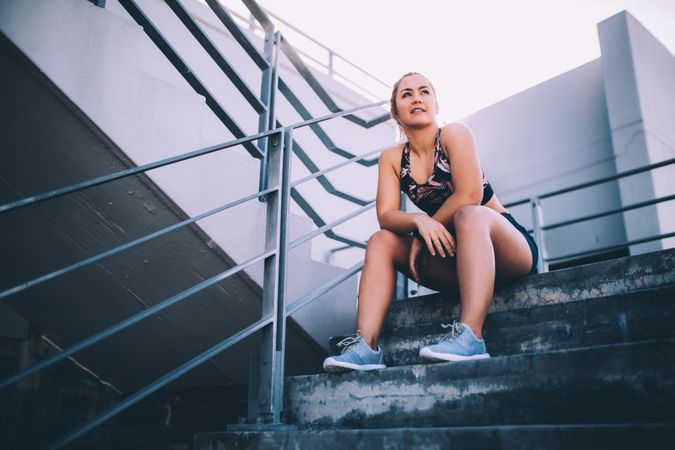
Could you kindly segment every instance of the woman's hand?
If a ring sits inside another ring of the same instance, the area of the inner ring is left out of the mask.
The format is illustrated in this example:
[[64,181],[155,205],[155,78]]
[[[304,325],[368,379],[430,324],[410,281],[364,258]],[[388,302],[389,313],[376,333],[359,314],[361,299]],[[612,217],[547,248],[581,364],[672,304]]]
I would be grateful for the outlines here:
[[443,259],[448,255],[452,257],[455,255],[455,242],[453,237],[444,225],[436,220],[424,214],[421,214],[416,217],[415,223],[418,233],[424,241],[430,254],[435,257],[437,251]]

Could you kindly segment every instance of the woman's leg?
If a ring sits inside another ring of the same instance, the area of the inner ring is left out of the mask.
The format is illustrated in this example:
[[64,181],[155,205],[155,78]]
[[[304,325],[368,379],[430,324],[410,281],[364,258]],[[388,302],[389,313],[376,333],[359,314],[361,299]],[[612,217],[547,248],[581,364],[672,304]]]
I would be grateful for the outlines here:
[[460,320],[471,328],[476,337],[482,338],[482,327],[492,299],[496,277],[501,281],[516,279],[529,273],[532,266],[532,258],[530,250],[524,237],[505,217],[490,208],[472,205],[463,207],[456,212],[453,221],[456,234],[457,256],[457,275],[459,279],[459,285],[461,304],[461,313]]
[[[413,239],[412,235],[404,236],[385,230],[380,230],[372,235],[367,244],[365,260],[359,286],[357,327],[366,342],[372,349],[376,349],[379,336],[385,317],[394,293],[396,270],[410,276],[408,264],[410,246]],[[457,285],[457,278],[455,274],[454,260],[450,258],[425,258],[420,267],[420,276],[424,284],[435,289],[446,291],[456,289]]]

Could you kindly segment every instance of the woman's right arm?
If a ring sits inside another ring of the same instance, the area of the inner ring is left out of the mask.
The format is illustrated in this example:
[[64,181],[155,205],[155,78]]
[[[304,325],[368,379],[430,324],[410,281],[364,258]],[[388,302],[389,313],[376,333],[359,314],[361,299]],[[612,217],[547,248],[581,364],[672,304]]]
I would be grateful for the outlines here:
[[[376,202],[377,217],[381,228],[403,235],[417,231],[431,255],[435,255],[437,250],[441,257],[448,255],[454,256],[454,240],[443,224],[423,213],[411,213],[400,211],[401,201],[399,173],[400,169],[401,147],[393,147],[383,151],[380,157],[378,167],[378,184]],[[416,251],[411,260],[411,270],[417,280],[415,265]]]
[[400,234],[405,235],[417,230],[415,219],[421,213],[408,213],[400,211],[401,201],[401,196],[399,172],[399,168],[401,153],[400,147],[396,146],[387,149],[383,151],[380,157],[378,165],[378,181],[376,203],[377,218],[381,228]]

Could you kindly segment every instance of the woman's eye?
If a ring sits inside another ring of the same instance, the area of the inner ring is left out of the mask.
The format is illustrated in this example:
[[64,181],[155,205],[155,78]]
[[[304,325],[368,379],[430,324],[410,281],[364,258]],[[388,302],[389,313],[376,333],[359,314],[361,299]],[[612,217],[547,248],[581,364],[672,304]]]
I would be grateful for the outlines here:
[[402,98],[404,98],[410,95],[410,93],[408,92],[406,92],[402,94]]

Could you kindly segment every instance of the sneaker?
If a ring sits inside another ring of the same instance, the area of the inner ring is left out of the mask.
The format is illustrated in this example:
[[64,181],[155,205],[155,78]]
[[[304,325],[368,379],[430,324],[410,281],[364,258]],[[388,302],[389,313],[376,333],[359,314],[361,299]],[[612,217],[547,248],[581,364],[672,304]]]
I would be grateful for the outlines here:
[[476,338],[470,327],[460,322],[455,322],[452,324],[442,324],[442,328],[451,328],[451,331],[445,336],[437,344],[421,348],[419,352],[419,356],[425,359],[433,361],[460,361],[480,359],[485,359],[491,357],[486,351],[485,343],[483,339]]
[[339,342],[337,346],[342,347],[342,351],[340,355],[326,358],[323,363],[324,370],[328,372],[342,372],[350,370],[364,371],[382,369],[387,368],[383,363],[383,353],[379,346],[377,351],[372,350],[365,342],[360,334],[354,337],[348,337]]

